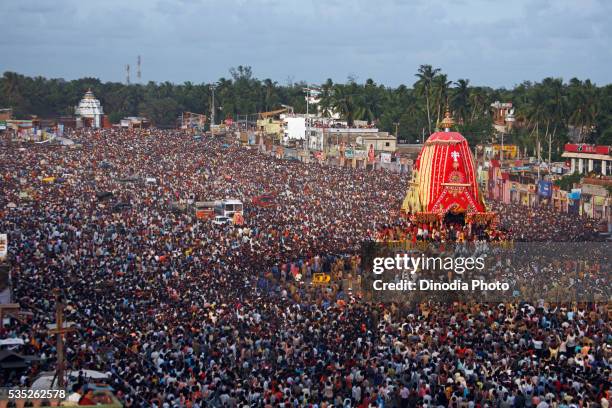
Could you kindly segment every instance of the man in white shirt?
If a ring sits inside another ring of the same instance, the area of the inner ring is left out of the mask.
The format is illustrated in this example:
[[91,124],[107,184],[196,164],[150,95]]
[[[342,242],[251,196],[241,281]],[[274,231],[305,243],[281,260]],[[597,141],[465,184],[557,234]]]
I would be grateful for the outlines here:
[[77,406],[83,394],[83,385],[79,383],[73,385],[72,389],[72,393],[68,396],[67,401],[72,404],[73,403]]

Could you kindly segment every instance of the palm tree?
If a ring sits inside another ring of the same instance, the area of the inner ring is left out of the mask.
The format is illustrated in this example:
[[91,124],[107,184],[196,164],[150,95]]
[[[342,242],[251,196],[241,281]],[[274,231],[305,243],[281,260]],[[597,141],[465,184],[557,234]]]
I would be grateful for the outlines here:
[[470,91],[470,103],[471,109],[470,122],[472,122],[476,119],[480,117],[480,114],[487,111],[487,107],[485,106],[486,102],[486,96],[484,90],[480,87],[472,87]]
[[455,113],[461,120],[463,125],[467,123],[468,113],[470,109],[470,94],[469,79],[460,79],[454,83],[456,86],[453,91],[453,96],[451,102],[452,108]]
[[[590,80],[586,80],[584,83],[574,78],[570,82],[570,103],[572,112],[570,116],[569,121],[574,127],[578,128],[580,142],[583,142],[586,135],[590,135],[592,127],[598,114],[599,109],[596,90]],[[587,131],[585,136],[585,130]]]
[[2,79],[3,85],[1,90],[8,106],[13,108],[13,112],[18,116],[21,114],[27,113],[27,107],[29,100],[28,98],[24,98],[24,81],[26,77],[23,76],[14,72],[5,72]]
[[379,96],[379,89],[372,79],[368,79],[365,84],[362,97],[357,98],[356,102],[359,105],[356,117],[367,120],[369,124],[377,120],[380,116],[380,109],[381,99]]
[[530,136],[535,135],[536,158],[540,159],[541,157],[540,130],[540,125],[547,123],[548,115],[546,103],[547,103],[547,97],[543,90],[542,86],[539,85],[532,88],[531,97],[529,103],[525,108],[525,115],[528,120],[528,128],[531,127],[531,131]]
[[340,116],[346,120],[349,127],[353,126],[356,114],[357,108],[355,101],[355,96],[348,87],[348,85],[342,85],[336,84],[333,89],[333,108]]
[[334,85],[332,79],[328,78],[326,82],[321,86],[321,90],[319,106],[320,111],[322,116],[326,117],[330,117],[332,113],[334,101],[333,95]]
[[426,104],[428,123],[428,130],[430,135],[432,133],[431,128],[430,100],[430,95],[433,79],[440,71],[439,67],[434,69],[431,65],[426,64],[419,66],[418,73],[414,75],[417,76],[418,80],[414,87],[419,89],[421,95],[425,95],[426,100]]
[[[565,120],[566,102],[565,91],[562,79],[558,78],[545,78],[542,82],[542,86],[547,97],[547,104],[546,108],[547,114],[547,120],[546,133],[545,137],[548,142],[548,161],[551,161],[553,143],[556,142],[556,134],[559,126],[565,126]],[[551,125],[552,127],[552,132],[549,132]]]
[[447,74],[439,74],[434,77],[433,82],[433,87],[435,94],[437,110],[436,124],[436,128],[441,119],[441,113],[442,107],[448,100],[448,90],[453,81],[447,81]]
[[264,102],[263,100],[264,110],[269,111],[278,104],[278,97],[276,91],[277,83],[269,79],[265,79],[263,82]]

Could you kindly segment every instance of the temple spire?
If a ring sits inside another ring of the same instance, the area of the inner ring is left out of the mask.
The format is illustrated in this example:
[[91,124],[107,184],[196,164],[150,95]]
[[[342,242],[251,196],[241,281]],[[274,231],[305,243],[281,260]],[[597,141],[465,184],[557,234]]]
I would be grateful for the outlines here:
[[444,119],[440,122],[441,128],[446,132],[450,132],[451,128],[453,127],[455,123],[452,117],[449,109],[448,104],[446,106],[445,115]]

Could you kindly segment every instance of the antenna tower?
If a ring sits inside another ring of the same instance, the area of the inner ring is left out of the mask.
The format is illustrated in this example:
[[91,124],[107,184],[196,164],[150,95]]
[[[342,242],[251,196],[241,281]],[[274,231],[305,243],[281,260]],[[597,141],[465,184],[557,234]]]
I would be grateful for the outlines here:
[[137,60],[137,79],[139,83],[141,79],[141,57],[142,56],[138,55]]

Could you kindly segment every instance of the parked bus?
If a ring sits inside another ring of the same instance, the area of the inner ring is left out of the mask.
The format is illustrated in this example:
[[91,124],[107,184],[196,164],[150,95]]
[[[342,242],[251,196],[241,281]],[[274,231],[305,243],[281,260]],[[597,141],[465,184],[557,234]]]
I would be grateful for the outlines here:
[[233,199],[227,199],[225,200],[219,201],[215,203],[215,213],[222,216],[231,217],[236,213],[243,215],[243,204],[241,201]]
[[196,218],[203,220],[207,220],[215,218],[215,211],[216,201],[196,201],[194,204]]

